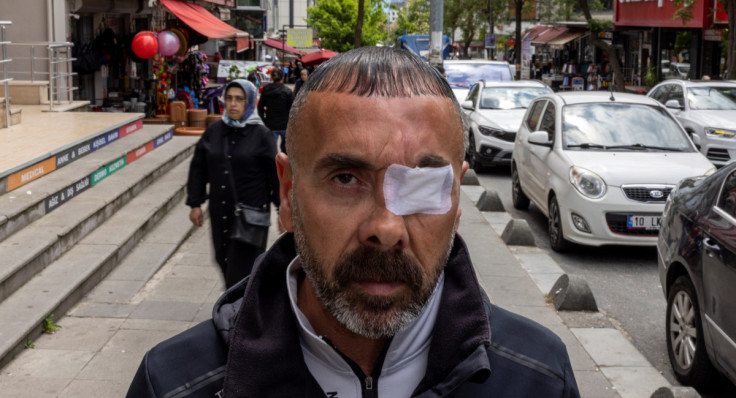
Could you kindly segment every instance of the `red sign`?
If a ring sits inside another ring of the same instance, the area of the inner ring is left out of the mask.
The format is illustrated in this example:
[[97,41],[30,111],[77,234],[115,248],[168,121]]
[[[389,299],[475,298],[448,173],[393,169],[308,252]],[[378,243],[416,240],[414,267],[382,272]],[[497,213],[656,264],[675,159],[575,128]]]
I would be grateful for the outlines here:
[[671,0],[616,0],[614,8],[614,25],[620,26],[660,27],[679,28],[706,28],[711,26],[710,16],[713,5],[712,0],[695,0],[692,10],[693,17],[684,25],[682,19],[673,19],[674,14],[678,9]]
[[713,13],[714,17],[714,24],[728,24],[728,16],[725,8],[725,4],[717,0],[713,0],[715,5],[714,8],[717,10]]
[[136,149],[131,151],[126,154],[126,163],[130,163],[136,160],[154,149],[154,144],[152,140],[146,144]]
[[142,128],[142,119],[138,119],[138,120],[134,122],[122,127],[119,130],[119,134],[120,132],[119,138],[122,138]]

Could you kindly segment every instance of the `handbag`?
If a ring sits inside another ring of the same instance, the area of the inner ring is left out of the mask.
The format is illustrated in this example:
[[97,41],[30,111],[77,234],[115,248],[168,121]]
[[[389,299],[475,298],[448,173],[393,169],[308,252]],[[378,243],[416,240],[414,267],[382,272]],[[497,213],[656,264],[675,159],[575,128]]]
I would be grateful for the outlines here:
[[[231,165],[229,159],[226,163],[235,205],[234,217],[229,238],[233,240],[256,246],[261,246],[267,240],[268,228],[270,225],[270,211],[262,208],[246,205],[238,200],[236,192],[236,187]],[[224,154],[227,156],[228,151],[227,138],[224,138]]]

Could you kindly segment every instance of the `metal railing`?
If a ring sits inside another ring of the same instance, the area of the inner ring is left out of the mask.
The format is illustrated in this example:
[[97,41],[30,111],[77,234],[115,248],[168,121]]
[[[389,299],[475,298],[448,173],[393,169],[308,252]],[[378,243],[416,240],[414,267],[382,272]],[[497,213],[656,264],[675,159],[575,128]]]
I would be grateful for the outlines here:
[[3,75],[0,81],[4,87],[5,118],[5,124],[4,128],[9,128],[11,120],[10,110],[9,91],[8,85],[11,78],[8,77],[8,65],[12,60],[7,58],[7,45],[11,43],[6,39],[6,26],[13,23],[10,21],[0,21],[0,40],[1,54],[0,63],[3,67]]
[[[31,41],[27,42],[18,42],[8,43],[12,46],[18,46],[29,47],[30,53],[30,57],[15,57],[15,59],[28,61],[30,64],[30,70],[15,70],[10,73],[21,75],[30,75],[30,82],[36,82],[38,75],[44,75],[48,77],[49,88],[48,89],[48,97],[50,106],[50,110],[54,110],[54,105],[60,105],[63,101],[67,103],[73,103],[73,92],[78,89],[73,83],[73,77],[78,74],[72,71],[72,62],[76,60],[72,55],[72,49],[74,44],[70,42],[58,42]],[[38,62],[47,62],[48,70],[40,70]],[[38,48],[46,50],[46,56],[40,56],[35,52]]]

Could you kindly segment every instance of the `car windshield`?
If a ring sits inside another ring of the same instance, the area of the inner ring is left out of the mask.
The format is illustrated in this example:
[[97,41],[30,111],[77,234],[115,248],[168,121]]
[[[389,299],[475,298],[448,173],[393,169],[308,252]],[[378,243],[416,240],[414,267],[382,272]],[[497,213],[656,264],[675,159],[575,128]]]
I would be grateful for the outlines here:
[[716,87],[692,87],[688,88],[688,102],[691,110],[736,110],[736,88],[732,87]]
[[546,87],[487,87],[483,89],[481,96],[480,105],[480,109],[499,109],[503,110],[514,109],[523,109],[527,108],[533,99],[543,94],[552,93],[552,90]]
[[564,106],[562,114],[562,130],[563,144],[566,149],[575,150],[642,151],[652,150],[667,151],[690,152],[694,151],[692,145],[682,129],[669,115],[666,111],[658,107],[641,104],[619,103],[587,103]]
[[447,80],[450,85],[456,87],[469,87],[480,80],[495,81],[508,81],[512,80],[511,74],[507,64],[493,64],[471,63],[445,63],[443,66],[447,76]]

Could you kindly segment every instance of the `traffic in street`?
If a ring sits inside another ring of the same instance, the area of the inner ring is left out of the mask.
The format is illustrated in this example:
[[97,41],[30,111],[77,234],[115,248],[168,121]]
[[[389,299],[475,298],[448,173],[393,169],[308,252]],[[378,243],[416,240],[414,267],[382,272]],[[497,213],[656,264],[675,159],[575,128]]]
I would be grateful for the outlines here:
[[[521,211],[514,208],[512,201],[510,168],[506,165],[487,168],[477,174],[480,183],[486,190],[495,191],[502,201],[505,209],[512,217],[526,220],[534,235],[536,246],[547,251],[566,273],[582,275],[590,286],[600,310],[631,339],[636,348],[674,385],[678,384],[671,367],[666,346],[665,321],[666,300],[663,295],[657,265],[657,256],[655,247],[615,246],[592,247],[575,245],[563,254],[551,249],[547,232],[547,217],[532,203],[527,211]],[[736,387],[722,376],[706,391],[701,391],[702,397],[721,398],[736,396]]]

